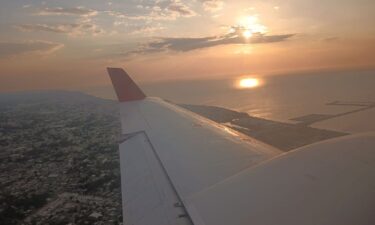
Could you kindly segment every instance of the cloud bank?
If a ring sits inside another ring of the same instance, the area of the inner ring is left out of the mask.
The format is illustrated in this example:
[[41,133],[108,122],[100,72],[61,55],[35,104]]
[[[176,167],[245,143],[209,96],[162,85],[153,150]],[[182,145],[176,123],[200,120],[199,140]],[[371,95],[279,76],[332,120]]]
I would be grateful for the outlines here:
[[128,52],[127,55],[142,54],[162,52],[170,51],[179,52],[184,52],[218,46],[222,45],[239,44],[256,44],[282,42],[288,40],[296,34],[270,35],[258,33],[254,34],[251,38],[245,38],[240,34],[241,30],[237,30],[233,32],[225,35],[219,36],[213,36],[196,38],[186,37],[166,37],[158,38],[150,42],[138,49],[134,51]]

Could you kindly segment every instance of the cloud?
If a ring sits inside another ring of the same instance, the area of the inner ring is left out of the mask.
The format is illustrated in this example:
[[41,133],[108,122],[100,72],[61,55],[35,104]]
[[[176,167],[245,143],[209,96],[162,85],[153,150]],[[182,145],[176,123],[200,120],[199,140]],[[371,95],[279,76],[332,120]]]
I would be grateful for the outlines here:
[[244,38],[241,34],[240,28],[235,28],[235,31],[224,35],[218,36],[213,36],[196,38],[184,37],[172,38],[170,37],[158,38],[150,42],[138,49],[134,51],[126,53],[126,55],[142,54],[162,52],[171,51],[180,52],[184,52],[218,46],[222,45],[239,44],[254,44],[269,43],[280,42],[285,41],[294,36],[294,34],[273,35],[269,35],[258,33],[254,34],[251,38]]
[[27,42],[0,42],[0,57],[7,57],[20,55],[27,54],[32,54],[47,55],[57,51],[65,46],[63,44],[44,41],[29,41]]
[[152,15],[130,15],[122,12],[116,11],[103,11],[103,12],[108,14],[108,15],[113,17],[119,21],[116,22],[122,21],[122,23],[124,23],[123,20],[149,20],[154,19],[150,16]]
[[151,26],[149,25],[144,25],[129,27],[131,28],[129,34],[134,34],[132,35],[141,34],[149,34],[149,35],[162,30],[166,29],[166,28],[159,24],[155,24]]
[[221,45],[234,44],[252,44],[267,43],[280,42],[285,40],[293,36],[292,34],[282,35],[272,35],[268,36],[259,34],[260,35],[254,35],[250,40],[246,40],[242,37],[238,36],[230,37],[214,37],[192,38],[163,38],[158,41],[149,43],[150,48],[165,50],[170,50],[184,52],[199,49],[217,46]]
[[196,15],[196,13],[185,4],[179,1],[180,0],[174,0],[176,1],[171,1],[169,5],[166,8],[166,10],[177,16],[186,17],[191,17]]
[[224,5],[224,2],[220,0],[201,0],[202,4],[203,2],[203,7],[205,11],[214,12],[216,12],[222,9],[223,9]]
[[56,15],[67,15],[76,16],[89,17],[94,16],[98,14],[98,11],[81,7],[66,8],[60,7],[51,8],[45,7],[47,8],[43,8],[36,14],[39,15],[43,16]]
[[55,25],[41,24],[26,24],[14,26],[21,31],[26,32],[38,32],[40,31],[56,33],[67,34],[74,36],[84,35],[85,34],[96,35],[104,33],[102,29],[91,23],[81,23],[83,24],[75,23],[72,23],[68,24],[59,24]]
[[61,15],[70,16],[75,16],[75,22],[70,23],[50,24],[26,24],[18,25],[14,26],[21,31],[28,32],[36,32],[40,31],[56,33],[72,35],[73,36],[78,36],[87,34],[92,35],[96,35],[104,33],[105,31],[92,22],[92,17],[98,15],[99,11],[87,8],[81,7],[73,7],[69,8],[59,7],[50,8],[46,7],[39,10],[35,15],[42,16],[63,16]]
[[41,31],[57,33],[69,33],[79,25],[75,24],[67,24],[55,25],[37,24],[22,24],[24,25],[20,25],[14,26],[18,29],[25,32]]
[[324,42],[336,42],[340,40],[340,38],[335,36],[331,36],[333,37],[329,37],[322,39]]

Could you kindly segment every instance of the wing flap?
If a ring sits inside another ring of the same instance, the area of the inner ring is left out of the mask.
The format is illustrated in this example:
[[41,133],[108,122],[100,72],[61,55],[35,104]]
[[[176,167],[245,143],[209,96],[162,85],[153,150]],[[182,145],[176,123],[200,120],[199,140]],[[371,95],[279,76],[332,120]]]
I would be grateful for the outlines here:
[[186,214],[185,209],[177,206],[181,205],[181,201],[178,196],[155,152],[145,133],[141,132],[131,136],[120,144],[120,155],[121,177],[122,200],[124,220],[124,224],[132,224],[153,225],[157,224],[164,225],[191,225],[189,218],[180,216]]

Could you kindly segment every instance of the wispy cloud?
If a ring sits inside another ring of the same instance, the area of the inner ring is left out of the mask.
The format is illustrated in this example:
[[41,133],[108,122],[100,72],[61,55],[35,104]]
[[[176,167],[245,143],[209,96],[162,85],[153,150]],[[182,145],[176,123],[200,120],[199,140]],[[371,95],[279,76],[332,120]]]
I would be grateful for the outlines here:
[[203,2],[203,7],[205,11],[214,12],[216,12],[222,9],[223,9],[224,5],[224,2],[220,0],[201,0],[202,4]]
[[83,16],[87,17],[94,16],[98,14],[98,11],[92,9],[88,9],[83,7],[78,7],[68,8],[58,7],[52,8],[47,7],[40,9],[37,13],[37,15],[47,16],[52,15],[64,15],[79,16]]
[[340,40],[340,38],[336,36],[332,36],[332,37],[323,38],[322,41],[327,42],[336,42]]
[[73,36],[78,36],[86,34],[95,35],[101,34],[105,32],[104,31],[96,25],[91,23],[81,23],[83,24],[75,23],[72,23],[68,24],[57,24],[53,25],[45,24],[26,24],[14,26],[21,31],[26,32],[40,32],[40,31],[56,33],[72,35]]
[[76,24],[65,24],[57,25],[37,24],[24,24],[22,25],[16,25],[15,27],[20,30],[26,32],[41,31],[57,33],[69,33],[74,29],[75,29],[80,25]]
[[175,16],[187,17],[191,17],[196,15],[196,13],[185,4],[178,0],[173,0],[175,1],[171,1],[167,7],[165,9],[173,14],[177,15]]
[[26,54],[30,54],[47,55],[57,51],[58,50],[64,47],[64,45],[59,43],[50,42],[44,41],[29,41],[27,42],[0,42],[0,57],[8,57],[22,55]]
[[72,7],[68,8],[60,7],[49,8],[49,7],[38,9],[38,11],[33,15],[42,16],[71,16],[74,18],[74,22],[66,23],[57,23],[27,24],[22,24],[14,26],[16,28],[21,31],[26,32],[41,32],[39,31],[47,32],[63,34],[67,34],[72,36],[91,35],[96,35],[104,33],[104,30],[94,23],[92,17],[98,15],[99,11],[88,8],[82,7]]
[[137,5],[138,10],[139,9],[143,11],[136,14],[136,15],[118,11],[103,11],[106,13],[114,17],[119,20],[135,20],[158,21],[162,21],[175,20],[178,18],[183,17],[187,18],[189,17],[193,17],[197,15],[197,13],[187,5],[179,0],[169,0],[165,1],[156,1],[154,5],[149,6]]
[[157,25],[151,25],[153,26],[148,25],[134,26],[132,27],[130,32],[128,33],[131,34],[135,34],[133,35],[140,34],[147,35],[147,34],[151,35],[154,34],[154,33],[165,29],[166,28],[159,24],[155,24]]
[[[186,18],[195,16],[198,14],[188,5],[180,0],[159,0],[152,2],[142,2],[143,5],[129,5],[138,9],[134,12],[127,10],[97,10],[85,7],[46,7],[37,9],[34,15],[41,16],[67,16],[75,18],[73,23],[70,18],[66,18],[71,22],[62,23],[50,23],[28,24],[21,24],[14,27],[23,32],[39,32],[39,31],[71,35],[71,36],[96,35],[104,33],[104,31],[98,23],[97,21],[103,22],[103,14],[112,17],[113,21],[113,26],[117,27],[122,26],[126,27],[127,34],[149,35],[161,30],[165,29],[165,25],[160,24],[161,21],[172,21],[182,17]],[[113,30],[112,33],[118,33],[118,30]]]

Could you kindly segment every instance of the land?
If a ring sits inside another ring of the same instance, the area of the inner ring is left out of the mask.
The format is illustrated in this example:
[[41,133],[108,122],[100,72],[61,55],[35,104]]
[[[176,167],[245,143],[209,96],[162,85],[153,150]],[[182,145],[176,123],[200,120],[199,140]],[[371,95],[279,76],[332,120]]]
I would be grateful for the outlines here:
[[[76,92],[50,91],[46,92],[36,92],[5,94],[0,94],[0,224],[107,224],[122,224],[119,159],[117,142],[120,136],[119,114],[116,102],[102,99]],[[202,106],[181,104],[180,106],[251,136],[286,151],[318,141],[346,134],[337,132],[312,128],[308,126],[282,123],[254,117],[247,114],[213,106]]]
[[121,220],[121,204],[120,177],[117,141],[119,130],[118,115],[114,102],[95,98],[78,93],[58,92],[35,93],[0,96],[0,224],[119,224]]

